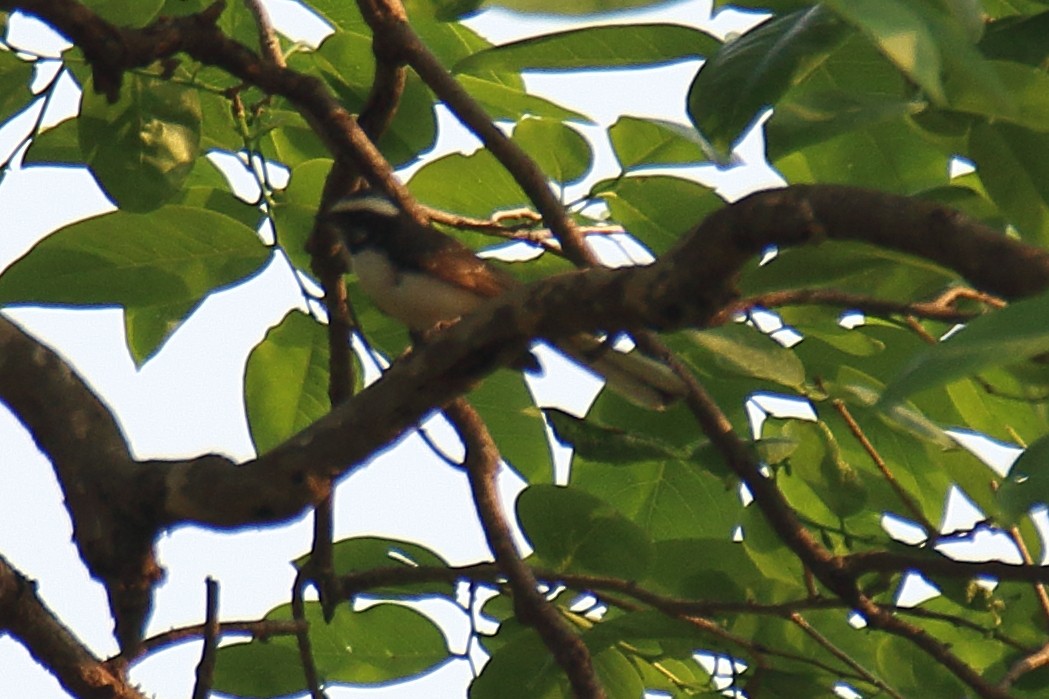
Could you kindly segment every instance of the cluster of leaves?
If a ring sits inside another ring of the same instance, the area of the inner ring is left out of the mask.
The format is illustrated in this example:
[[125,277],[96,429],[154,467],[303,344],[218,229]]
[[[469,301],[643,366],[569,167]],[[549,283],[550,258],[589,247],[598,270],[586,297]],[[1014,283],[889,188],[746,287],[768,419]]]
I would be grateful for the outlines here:
[[[578,28],[495,47],[462,22],[479,2],[408,2],[412,26],[467,90],[558,185],[588,183],[574,211],[595,203],[657,255],[723,200],[675,167],[731,163],[731,147],[771,107],[765,127],[769,162],[791,183],[850,183],[941,201],[1038,246],[1049,243],[1049,75],[1049,4],[1036,1],[732,2],[770,16],[727,43],[690,27],[651,24]],[[844,606],[815,607],[802,566],[755,509],[682,408],[652,415],[604,393],[584,421],[553,411],[540,414],[518,375],[500,371],[471,395],[507,460],[530,483],[517,502],[517,517],[534,550],[529,562],[548,575],[549,595],[580,630],[610,696],[635,698],[647,687],[683,696],[744,684],[760,667],[763,696],[809,696],[845,683],[862,693],[959,697],[968,690],[936,661],[898,637],[873,637],[853,625]],[[254,350],[246,367],[245,396],[251,432],[260,453],[283,441],[327,411],[327,338],[304,244],[331,160],[323,145],[292,105],[190,60],[128,74],[116,104],[93,92],[85,59],[74,45],[58,59],[0,51],[0,118],[34,102],[42,110],[66,77],[83,89],[78,117],[33,133],[20,165],[86,164],[117,210],[55,231],[0,275],[0,304],[119,307],[124,309],[128,351],[140,365],[154,355],[208,294],[245,282],[270,263],[283,264],[299,279],[310,313],[292,312]],[[791,504],[832,553],[901,548],[884,526],[885,515],[917,525],[927,546],[909,551],[931,557],[950,494],[960,490],[983,514],[985,527],[1016,526],[1037,562],[1044,545],[1027,512],[1048,486],[1036,468],[1045,447],[1048,376],[1038,358],[1049,349],[1045,297],[975,321],[950,342],[932,349],[902,320],[872,318],[848,330],[839,323],[843,308],[788,307],[777,310],[778,321],[805,338],[788,349],[750,323],[683,332],[667,339],[743,433],[749,433],[757,397],[775,395],[806,400],[817,419],[768,418],[754,446]],[[373,683],[419,673],[452,657],[434,622],[401,602],[439,596],[459,605],[458,586],[445,582],[375,589],[382,602],[362,611],[341,608],[329,623],[309,610],[317,669],[326,682]],[[611,179],[589,182],[594,148],[574,126],[590,118],[526,91],[522,73],[632,68],[704,59],[686,93],[690,127],[625,114],[606,130],[621,172]],[[941,594],[907,613],[983,675],[998,679],[1026,652],[1044,644],[1034,588],[1005,582],[992,589],[935,579]],[[869,245],[839,243],[781,252],[770,263],[749,267],[739,285],[744,295],[794,288],[826,288],[904,302],[927,298],[961,282],[951,271]],[[473,698],[565,696],[564,678],[535,634],[518,624],[498,585],[462,573],[473,591],[466,612],[499,621],[496,634],[475,633],[491,657],[470,689]],[[529,204],[528,199],[489,151],[426,161],[407,185],[428,206],[478,218]],[[367,98],[374,66],[369,30],[352,2],[317,0],[310,6],[334,31],[316,50],[296,47],[288,66],[321,79],[353,111]],[[230,647],[220,653],[218,689],[241,696],[278,696],[303,689],[295,642],[272,640]],[[434,95],[411,73],[395,119],[377,146],[397,167],[422,159],[437,137]],[[404,542],[350,539],[337,545],[339,574],[398,562],[446,568],[438,554]],[[954,443],[945,426],[1030,445],[1024,478],[1005,480]],[[203,9],[202,0],[84,4],[127,25]],[[376,311],[351,285],[351,295],[370,348],[394,357],[408,341],[402,329]],[[577,13],[659,4],[642,0],[575,3],[525,0],[485,3],[524,10]],[[258,184],[258,200],[237,199],[216,164],[221,154],[237,157]],[[556,485],[545,433],[548,423],[575,452],[568,486]],[[248,46],[257,41],[255,23],[239,3],[231,3],[219,26]],[[905,578],[903,572],[871,580],[868,591],[880,604],[895,605]],[[696,651],[737,659],[730,676],[719,677],[693,660]],[[526,278],[566,269],[564,261],[543,253],[518,270]],[[660,609],[680,600],[706,604],[707,623]],[[1040,696],[1049,679],[1032,672],[1013,688],[1019,696]],[[646,601],[628,600],[613,581],[630,581],[653,595]],[[36,94],[28,89],[34,69],[52,76]],[[937,338],[952,328],[924,321],[924,333]],[[589,609],[575,604],[589,591],[601,600]],[[477,248],[491,238],[467,233],[461,238]],[[291,177],[283,188],[270,179],[282,167]],[[951,173],[959,160],[976,166],[966,174]]]

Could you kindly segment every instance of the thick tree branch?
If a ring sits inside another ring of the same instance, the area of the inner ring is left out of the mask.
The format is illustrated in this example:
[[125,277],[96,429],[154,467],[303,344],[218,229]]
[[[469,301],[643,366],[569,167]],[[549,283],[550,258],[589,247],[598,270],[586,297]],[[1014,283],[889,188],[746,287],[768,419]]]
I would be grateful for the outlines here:
[[71,695],[88,699],[146,699],[144,695],[131,685],[118,673],[93,655],[47,608],[37,595],[34,583],[25,577],[0,556],[0,634],[9,634],[23,644],[35,659],[50,670],[55,677]]
[[532,159],[497,127],[492,119],[449,73],[409,25],[399,0],[359,0],[362,12],[373,31],[377,45],[383,46],[383,52],[403,58],[467,128],[474,133],[515,179],[536,206],[545,221],[560,242],[567,257],[580,266],[593,266],[599,263],[596,256],[586,245],[582,234],[566,214],[562,205],[550,188],[547,178]]

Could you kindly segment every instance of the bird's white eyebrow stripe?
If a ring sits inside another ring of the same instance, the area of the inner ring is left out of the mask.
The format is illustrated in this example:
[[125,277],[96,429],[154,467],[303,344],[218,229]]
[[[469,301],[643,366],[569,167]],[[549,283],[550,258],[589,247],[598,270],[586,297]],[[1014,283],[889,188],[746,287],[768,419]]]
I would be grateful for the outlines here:
[[399,215],[400,211],[394,204],[384,197],[376,195],[354,197],[338,201],[329,209],[329,213],[350,214],[358,212],[375,214],[383,216],[395,217]]

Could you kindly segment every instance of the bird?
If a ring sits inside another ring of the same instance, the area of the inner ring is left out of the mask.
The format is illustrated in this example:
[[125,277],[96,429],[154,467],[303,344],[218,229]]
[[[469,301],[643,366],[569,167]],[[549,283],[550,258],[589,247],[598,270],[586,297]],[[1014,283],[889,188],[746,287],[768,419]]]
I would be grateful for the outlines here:
[[[422,333],[456,321],[489,300],[522,284],[516,277],[477,255],[460,241],[430,226],[419,223],[388,197],[372,189],[337,200],[322,213],[321,220],[335,231],[348,254],[350,266],[357,278],[361,289],[380,311],[404,324],[411,332]],[[607,341],[586,332],[557,341],[557,348],[604,378],[608,387],[631,402],[645,408],[662,410],[686,393],[686,385],[667,365],[634,351],[627,353],[612,348]],[[532,366],[538,366],[530,356]]]

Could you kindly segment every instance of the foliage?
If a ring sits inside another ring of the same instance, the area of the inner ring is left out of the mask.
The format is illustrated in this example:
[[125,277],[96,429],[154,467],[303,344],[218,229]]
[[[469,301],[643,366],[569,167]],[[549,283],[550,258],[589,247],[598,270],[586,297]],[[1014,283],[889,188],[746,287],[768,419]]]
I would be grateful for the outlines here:
[[[700,30],[669,24],[582,26],[495,47],[463,23],[481,6],[577,15],[657,4],[642,1],[407,2],[413,27],[464,88],[540,166],[552,184],[585,192],[568,209],[583,225],[619,224],[656,256],[725,201],[693,176],[698,166],[733,167],[733,147],[758,123],[765,132],[769,162],[788,183],[851,184],[948,204],[1022,242],[1049,247],[1049,4],[1034,1],[738,2],[769,16],[725,43]],[[738,284],[743,299],[802,289],[839,293],[838,300],[814,306],[792,297],[767,310],[752,304],[725,326],[684,330],[665,339],[743,435],[759,435],[748,443],[809,532],[834,556],[884,550],[937,560],[937,544],[990,530],[1010,532],[1039,563],[1046,546],[1031,514],[1049,499],[1042,457],[1049,431],[1045,295],[981,316],[943,342],[956,323],[905,305],[956,293],[950,310],[966,318],[994,307],[953,270],[874,245],[836,242],[781,251],[746,268]],[[684,404],[655,415],[603,392],[584,418],[536,407],[515,373],[499,372],[470,394],[511,466],[528,482],[515,507],[545,594],[586,643],[608,696],[636,699],[645,688],[678,697],[738,689],[748,696],[818,696],[846,686],[864,696],[970,697],[974,690],[938,657],[899,635],[858,627],[848,602],[817,588],[783,535],[764,519],[710,437],[699,431]],[[289,101],[186,58],[129,73],[114,104],[93,90],[85,55],[75,44],[62,53],[60,70],[31,93],[32,71],[55,61],[16,51],[0,52],[0,119],[48,102],[65,74],[83,88],[78,118],[52,126],[36,125],[19,165],[78,164],[88,167],[117,210],[54,230],[0,275],[0,303],[6,306],[119,307],[124,311],[128,353],[139,366],[151,360],[211,293],[248,281],[269,263],[283,265],[300,283],[307,313],[293,311],[258,344],[245,369],[245,404],[252,437],[261,454],[279,445],[325,414],[329,354],[319,278],[304,247],[332,158],[323,141]],[[569,697],[566,676],[536,633],[516,620],[505,584],[488,569],[462,568],[454,578],[471,591],[467,602],[442,575],[383,584],[364,611],[343,605],[328,619],[318,604],[307,609],[317,670],[323,683],[373,684],[412,676],[454,658],[433,620],[410,607],[413,601],[440,599],[499,625],[495,632],[474,626],[474,639],[490,657],[469,689],[472,697]],[[1047,641],[1035,586],[978,575],[938,577],[932,568],[922,574],[940,593],[914,604],[905,595],[913,570],[895,569],[864,578],[863,593],[934,637],[993,686],[1008,678],[1015,697],[1046,696],[1049,680],[1043,671],[1012,678],[1011,668]],[[491,150],[426,158],[437,137],[436,96],[410,71],[396,118],[376,145],[394,166],[418,164],[407,187],[426,206],[484,219],[531,202]],[[525,74],[648,67],[678,62],[698,66],[691,85],[681,88],[689,125],[624,114],[603,129],[619,167],[612,178],[594,175],[594,120],[526,90]],[[368,25],[353,3],[318,0],[312,7],[334,32],[316,50],[296,46],[288,67],[319,79],[352,111],[366,104],[375,66]],[[296,642],[285,638],[231,645],[220,650],[215,689],[234,696],[284,696],[305,690]],[[336,575],[386,568],[449,570],[440,554],[408,542],[355,538],[336,543]],[[349,293],[360,325],[361,354],[395,358],[405,349],[406,333],[358,293],[351,277]],[[952,429],[1032,448],[1009,479],[961,447]],[[218,154],[245,160],[262,193],[254,202],[236,198],[215,166]],[[940,531],[950,501],[961,493],[980,509],[979,525],[959,532]],[[241,3],[230,3],[219,24],[234,38],[255,45],[254,23]],[[512,267],[528,280],[568,268],[552,251],[535,245],[532,259]],[[137,4],[135,23],[201,10],[203,2]],[[567,483],[556,477],[545,428],[575,453]],[[499,240],[470,231],[456,233],[475,249],[495,247]],[[797,413],[769,407],[776,396],[800,401]],[[282,188],[268,174],[279,165],[291,174]],[[921,531],[917,545],[901,540],[905,524]],[[113,3],[92,0],[83,4],[109,17]],[[879,310],[869,300],[897,303],[896,311]]]

